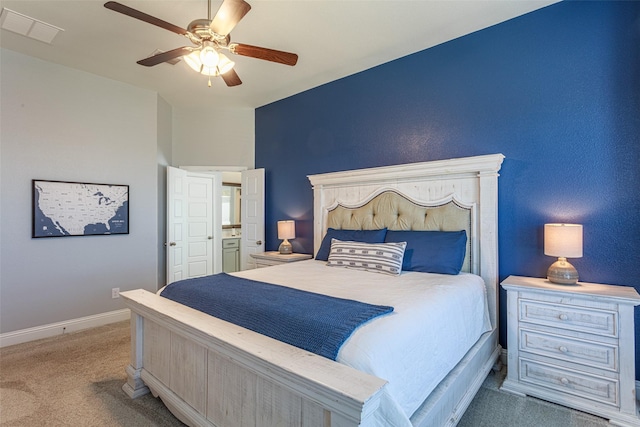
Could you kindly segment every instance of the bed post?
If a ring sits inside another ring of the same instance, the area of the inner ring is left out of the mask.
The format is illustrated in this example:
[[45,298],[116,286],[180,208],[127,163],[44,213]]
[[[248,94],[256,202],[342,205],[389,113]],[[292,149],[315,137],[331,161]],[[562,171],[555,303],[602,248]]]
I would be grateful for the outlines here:
[[142,316],[136,313],[132,312],[130,325],[131,331],[131,344],[130,363],[125,370],[127,374],[127,382],[123,385],[122,389],[129,397],[133,399],[149,393],[149,389],[143,382],[141,378],[141,370],[143,366],[143,342],[144,338],[143,331],[143,324],[144,320]]
[[498,315],[499,294],[498,279],[498,222],[497,218],[498,206],[498,179],[499,175],[498,171],[503,158],[501,155],[496,163],[495,169],[486,171],[480,171],[478,174],[479,184],[480,214],[480,242],[481,246],[480,251],[482,255],[479,274],[484,280],[487,287],[489,287],[488,295],[493,296],[487,300],[492,326],[497,329],[499,320]]
[[314,212],[313,235],[313,254],[314,258],[320,247],[323,236],[323,227],[324,215],[322,214],[323,208],[323,202],[324,200],[322,191],[322,187],[319,185],[313,185],[313,181],[312,183],[314,196]]

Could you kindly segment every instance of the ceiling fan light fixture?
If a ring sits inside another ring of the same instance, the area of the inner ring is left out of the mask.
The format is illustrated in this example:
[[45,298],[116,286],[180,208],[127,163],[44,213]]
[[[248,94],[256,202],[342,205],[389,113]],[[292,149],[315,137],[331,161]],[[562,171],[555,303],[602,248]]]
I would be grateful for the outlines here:
[[201,64],[199,57],[200,51],[201,50],[197,49],[193,51],[190,54],[183,56],[183,58],[186,64],[192,69],[197,72],[200,72]]
[[199,55],[200,62],[206,67],[213,68],[217,66],[219,61],[219,55],[213,46],[213,43],[209,41],[205,41]]
[[216,77],[229,71],[235,66],[235,62],[230,60],[226,55],[217,53],[219,61],[212,67],[209,66],[201,61],[202,51],[203,49],[196,49],[188,55],[183,56],[184,61],[190,68],[199,73],[206,76],[212,76]]
[[[164,52],[156,53],[149,57],[136,62],[140,65],[150,67],[166,62],[176,61],[181,56],[187,65],[197,73],[209,76],[221,76],[227,86],[232,87],[243,83],[233,68],[236,64],[219,51],[227,50],[234,54],[283,64],[291,66],[296,65],[299,56],[292,53],[251,45],[235,43],[230,43],[230,33],[244,16],[251,10],[251,6],[244,0],[222,0],[220,7],[212,19],[211,14],[211,0],[208,0],[208,12],[207,19],[197,19],[191,22],[186,29],[150,15],[115,1],[104,2],[104,7],[113,11],[164,29],[187,38],[195,46],[184,46]],[[7,16],[0,16],[0,23],[3,29],[7,29]],[[20,19],[12,26],[21,28],[29,26]]]
[[219,62],[217,68],[219,72],[219,74],[224,74],[231,70],[235,66],[235,62],[230,60],[227,56],[221,53],[219,55]]
[[185,63],[192,69],[198,73],[209,76],[216,76],[217,74],[216,67],[210,68],[203,64],[200,59],[201,50],[197,49],[188,55],[183,56]]

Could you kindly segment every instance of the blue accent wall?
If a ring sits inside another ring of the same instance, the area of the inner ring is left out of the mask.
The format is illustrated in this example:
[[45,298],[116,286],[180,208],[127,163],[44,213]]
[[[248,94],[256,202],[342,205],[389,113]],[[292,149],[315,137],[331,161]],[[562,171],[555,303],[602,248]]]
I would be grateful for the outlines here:
[[[634,286],[640,291],[640,2],[612,1],[567,2],[559,3],[423,51],[313,89],[256,110],[256,167],[266,168],[266,249],[277,250],[276,220],[296,219],[297,237],[292,243],[296,252],[313,252],[313,194],[306,175],[351,169],[497,153],[506,155],[499,180],[499,268],[501,280],[512,274],[543,277],[554,258],[543,255],[543,223],[568,222],[584,224],[584,257],[570,261],[577,267],[582,281]],[[636,373],[640,379],[640,310],[636,310]],[[501,295],[501,343],[506,345],[505,294]]]

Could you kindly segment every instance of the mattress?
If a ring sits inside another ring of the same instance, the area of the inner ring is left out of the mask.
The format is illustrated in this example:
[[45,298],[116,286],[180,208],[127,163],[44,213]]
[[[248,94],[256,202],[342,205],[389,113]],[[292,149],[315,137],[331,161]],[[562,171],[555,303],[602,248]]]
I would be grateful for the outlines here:
[[439,383],[464,356],[482,334],[491,330],[484,281],[478,276],[470,274],[448,275],[413,272],[403,272],[398,276],[327,266],[325,261],[308,260],[289,264],[232,273],[237,276],[342,298],[352,299],[372,304],[394,306],[394,312],[369,321],[356,329],[339,350],[337,361],[388,381],[379,408],[370,421],[372,425],[410,426],[409,419]]

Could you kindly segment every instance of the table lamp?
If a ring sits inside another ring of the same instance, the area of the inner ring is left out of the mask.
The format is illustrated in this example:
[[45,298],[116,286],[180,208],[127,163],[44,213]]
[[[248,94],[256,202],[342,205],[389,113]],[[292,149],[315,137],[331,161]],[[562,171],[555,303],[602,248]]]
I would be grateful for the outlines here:
[[567,258],[580,258],[583,254],[583,232],[582,225],[578,224],[545,224],[544,229],[544,255],[559,257],[558,260],[550,266],[547,272],[547,278],[550,282],[558,284],[571,285],[577,284],[578,278],[578,271],[567,260]]
[[279,247],[279,254],[292,254],[292,244],[287,240],[295,238],[295,222],[292,220],[277,221],[278,234],[278,238],[283,240]]

